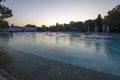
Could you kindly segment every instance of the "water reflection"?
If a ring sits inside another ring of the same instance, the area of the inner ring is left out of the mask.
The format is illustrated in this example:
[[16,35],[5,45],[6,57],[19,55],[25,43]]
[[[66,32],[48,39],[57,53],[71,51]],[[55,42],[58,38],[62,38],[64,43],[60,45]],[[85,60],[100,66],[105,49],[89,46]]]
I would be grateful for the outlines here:
[[[113,39],[108,40],[100,39],[81,39],[78,37],[69,36],[69,34],[65,33],[59,33],[61,34],[55,33],[54,32],[52,37],[47,35],[44,33],[14,33],[12,37],[9,40],[9,46],[10,46],[16,49],[40,56],[63,62],[66,63],[72,64],[77,66],[81,66],[87,68],[99,71],[113,74],[118,75],[120,75],[120,68],[119,70],[120,64],[120,51],[119,51],[120,49],[119,44],[120,46],[120,41],[117,41],[117,42]],[[115,37],[118,38],[119,36]]]
[[7,33],[9,34],[0,34],[0,44],[4,45],[8,43],[9,43],[9,41],[13,36],[13,34],[11,33]]

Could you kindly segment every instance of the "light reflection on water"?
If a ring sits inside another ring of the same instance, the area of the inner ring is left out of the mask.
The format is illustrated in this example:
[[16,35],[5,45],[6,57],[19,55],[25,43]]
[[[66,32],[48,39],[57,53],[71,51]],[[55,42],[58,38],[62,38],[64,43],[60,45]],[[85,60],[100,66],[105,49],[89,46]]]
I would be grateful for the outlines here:
[[116,39],[120,37],[120,36],[116,34],[117,35],[112,35],[116,38],[114,39],[107,39],[109,40],[101,39],[80,39],[77,37],[69,36],[69,34],[65,33],[60,33],[62,34],[57,33],[53,33],[53,36],[49,36],[44,33],[14,33],[11,37],[10,39],[9,37],[8,45],[15,49],[23,51],[40,56],[63,62],[66,63],[72,64],[74,65],[83,67],[99,71],[109,73],[120,76],[120,50],[119,44],[120,46],[120,39]]

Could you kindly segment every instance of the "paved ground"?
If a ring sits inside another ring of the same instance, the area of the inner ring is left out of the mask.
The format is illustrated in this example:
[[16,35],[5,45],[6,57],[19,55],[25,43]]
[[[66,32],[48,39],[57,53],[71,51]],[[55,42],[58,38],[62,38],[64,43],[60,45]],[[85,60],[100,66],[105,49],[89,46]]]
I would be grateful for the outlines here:
[[0,80],[18,80],[16,79],[12,76],[6,72],[1,69],[0,70]]
[[[17,80],[14,78],[15,76],[18,80],[120,80],[120,76],[116,76],[108,74],[95,71],[87,69],[80,67],[75,66],[68,64],[66,64],[56,61],[45,58],[31,54],[20,51],[15,50],[11,48],[6,48],[4,50],[9,54],[7,55],[11,56],[12,62],[7,65],[7,66],[3,68],[6,72],[5,72],[2,70],[0,70],[0,80]],[[9,74],[5,73],[8,72]],[[8,75],[11,74],[12,76]],[[13,75],[14,77],[12,77]]]
[[13,60],[13,62],[12,62],[3,69],[15,77],[19,80],[120,80],[120,76],[116,76],[108,74],[95,71],[87,69],[81,67],[77,67],[69,64],[65,64],[60,62],[48,59],[42,57],[27,53],[8,48],[7,50],[6,48],[6,50],[12,58]]
[[[16,79],[12,76],[6,72],[4,70],[0,69],[0,80],[18,80]],[[0,60],[0,65],[1,67],[2,63],[4,63],[5,58],[2,57],[6,57],[2,55],[7,54],[3,51],[4,47],[0,45],[0,58],[1,62]],[[2,59],[1,60],[1,58],[2,58]]]

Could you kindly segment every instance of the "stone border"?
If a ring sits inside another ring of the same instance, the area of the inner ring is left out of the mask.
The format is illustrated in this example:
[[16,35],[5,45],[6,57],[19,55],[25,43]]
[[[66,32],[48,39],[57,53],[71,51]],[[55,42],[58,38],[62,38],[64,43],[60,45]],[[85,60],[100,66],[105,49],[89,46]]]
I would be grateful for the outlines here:
[[5,80],[19,80],[17,79],[6,72],[4,70],[0,69],[0,79]]

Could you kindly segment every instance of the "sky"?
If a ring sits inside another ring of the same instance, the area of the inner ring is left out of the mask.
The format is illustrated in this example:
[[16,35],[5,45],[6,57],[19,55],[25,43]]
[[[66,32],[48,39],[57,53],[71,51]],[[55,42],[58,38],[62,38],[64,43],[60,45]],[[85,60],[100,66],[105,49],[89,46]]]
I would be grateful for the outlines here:
[[120,0],[5,0],[7,1],[0,3],[12,9],[13,13],[13,17],[12,17],[6,20],[10,23],[8,24],[13,24],[19,26],[25,26],[27,24],[32,24],[38,26],[45,25],[49,26],[51,25],[55,25],[57,23],[61,24],[68,23],[71,21],[84,21],[89,19],[93,19],[97,18],[98,14],[101,14],[102,17],[106,16],[108,11],[113,9],[113,8],[119,4],[120,4]]

